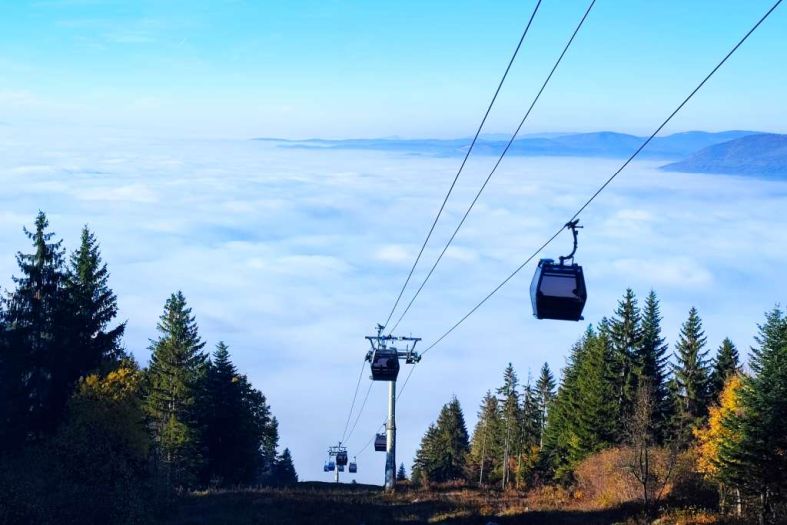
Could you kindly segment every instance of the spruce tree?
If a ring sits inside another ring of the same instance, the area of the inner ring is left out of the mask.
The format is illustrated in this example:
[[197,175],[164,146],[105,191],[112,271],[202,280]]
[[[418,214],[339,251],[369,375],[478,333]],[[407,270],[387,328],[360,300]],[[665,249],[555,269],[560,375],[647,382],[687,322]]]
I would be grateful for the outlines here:
[[68,313],[64,299],[64,252],[61,241],[53,242],[54,233],[47,231],[49,224],[44,212],[39,212],[36,218],[34,231],[24,230],[25,235],[33,242],[33,252],[28,254],[18,253],[16,257],[21,276],[12,278],[16,289],[5,299],[4,324],[4,341],[0,349],[4,354],[2,360],[5,379],[9,384],[5,387],[7,398],[0,402],[0,419],[6,423],[0,432],[3,448],[15,448],[28,438],[35,439],[52,432],[61,419],[73,387],[73,379],[66,373],[72,348],[64,344],[64,330]]
[[451,401],[442,408],[436,423],[434,439],[430,461],[427,470],[430,480],[440,482],[463,478],[467,453],[469,449],[468,435],[462,409],[457,398],[453,397]]
[[198,327],[182,293],[178,291],[167,300],[158,324],[159,338],[151,343],[152,354],[148,371],[149,391],[146,401],[146,410],[152,422],[160,459],[169,482],[176,486],[190,486],[194,484],[201,463],[200,446],[200,432],[195,402],[200,394],[199,388],[205,373],[207,355],[202,352],[204,345],[198,333]]
[[559,388],[551,407],[548,412],[543,444],[540,457],[540,467],[546,473],[559,480],[567,480],[571,469],[569,458],[569,452],[576,440],[576,403],[578,392],[579,368],[587,351],[588,341],[596,336],[595,331],[589,326],[582,339],[572,346],[566,366],[563,370]]
[[[468,460],[468,472],[472,480],[477,480],[481,483],[497,481],[494,474],[500,461],[502,451],[499,446],[499,441],[496,437],[500,435],[501,424],[497,398],[488,390],[482,401],[478,414],[478,419],[473,433]],[[411,479],[415,479],[414,472]]]
[[255,414],[245,398],[247,394],[245,378],[242,378],[230,359],[228,347],[220,341],[209,363],[201,389],[201,396],[198,407],[199,421],[198,427],[203,431],[201,441],[204,452],[204,462],[202,476],[203,482],[210,481],[228,485],[253,482],[258,475],[262,465],[261,448],[264,429],[260,428],[255,420]]
[[539,447],[543,447],[543,440],[549,407],[556,394],[555,390],[556,386],[554,377],[546,361],[543,366],[535,388],[536,402],[538,413],[538,425],[539,437],[538,439]]
[[723,472],[724,479],[741,488],[745,493],[754,498],[761,524],[774,521],[774,505],[787,486],[787,385],[787,316],[778,308],[774,308],[759,327],[759,333],[755,340],[758,346],[752,349],[750,364],[753,373],[752,377],[744,377],[739,396],[740,410],[723,419],[723,424],[736,439],[723,442],[720,448],[720,468]]
[[106,265],[102,260],[98,243],[86,225],[82,230],[80,248],[71,255],[66,276],[66,291],[68,298],[68,306],[73,317],[69,333],[69,344],[73,345],[75,355],[70,364],[72,368],[71,375],[76,377],[99,368],[101,364],[106,364],[105,368],[112,368],[122,358],[121,341],[125,328],[125,322],[113,327],[109,326],[117,315],[117,298],[108,285],[109,273]]
[[510,469],[510,459],[516,457],[521,451],[522,421],[523,421],[521,404],[519,399],[518,386],[518,377],[511,363],[509,363],[504,371],[503,385],[496,390],[500,400],[501,435],[496,438],[502,443],[502,451],[503,455],[501,463],[502,471],[502,483],[504,488],[508,481]]
[[412,481],[419,485],[425,485],[434,480],[431,474],[431,468],[435,461],[437,454],[436,446],[437,436],[437,430],[435,424],[430,424],[421,440],[419,447],[416,452],[412,472]]
[[666,368],[668,360],[667,354],[668,346],[662,336],[660,306],[655,292],[651,290],[647,297],[642,311],[641,322],[641,336],[634,355],[635,376],[637,384],[644,380],[648,384],[653,403],[653,417],[655,426],[656,438],[661,443],[666,437],[667,427],[670,411],[667,387],[667,372]]
[[277,485],[292,485],[298,483],[298,478],[291,455],[290,450],[286,447],[281,455],[277,457],[275,464],[275,480]]
[[740,367],[738,350],[729,338],[725,338],[718,349],[716,357],[713,362],[713,367],[710,375],[709,384],[709,399],[713,402],[718,402],[719,396],[728,378],[738,372]]
[[599,334],[585,339],[585,349],[578,364],[578,370],[576,386],[576,396],[573,401],[572,405],[574,415],[573,430],[574,439],[569,450],[569,458],[572,463],[577,463],[590,454],[622,440],[616,417],[620,408],[615,401],[615,397],[619,392],[617,369],[614,365],[613,350],[605,334]]
[[400,482],[405,481],[407,481],[406,471],[405,468],[404,463],[400,463],[400,465],[396,475],[396,481]]
[[708,406],[708,365],[706,357],[708,352],[705,348],[706,340],[702,327],[702,323],[696,308],[692,307],[686,320],[682,326],[676,347],[674,373],[680,401],[679,415],[683,420],[684,429],[688,429],[702,423],[701,419],[706,415]]
[[[633,408],[636,389],[635,373],[637,352],[640,347],[642,335],[640,313],[635,294],[631,289],[627,289],[623,297],[618,303],[615,313],[608,326],[608,336],[612,352],[612,360],[618,409],[614,422],[621,433]],[[606,327],[600,331],[601,335],[606,335],[607,331]]]

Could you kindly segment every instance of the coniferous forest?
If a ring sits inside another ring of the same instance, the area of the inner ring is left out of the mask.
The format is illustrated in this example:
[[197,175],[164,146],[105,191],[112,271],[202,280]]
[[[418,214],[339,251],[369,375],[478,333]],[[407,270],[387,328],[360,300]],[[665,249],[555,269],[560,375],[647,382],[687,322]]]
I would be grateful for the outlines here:
[[[725,334],[713,334],[720,344],[711,346],[698,309],[690,308],[674,342],[663,337],[659,299],[653,290],[641,300],[629,288],[611,315],[588,327],[571,349],[559,375],[544,363],[534,378],[523,382],[511,364],[504,368],[500,385],[487,391],[478,407],[477,421],[470,432],[458,398],[450,398],[424,434],[409,473],[401,463],[396,476],[404,490],[430,494],[456,485],[481,492],[511,508],[514,502],[547,508],[631,508],[625,512],[649,520],[674,507],[697,506],[712,510],[730,523],[778,523],[787,518],[787,315],[777,306],[764,315],[750,352],[741,352]],[[219,340],[210,348],[200,335],[196,318],[180,290],[170,294],[151,333],[149,365],[141,368],[123,344],[125,324],[119,319],[117,302],[97,238],[85,226],[78,248],[68,253],[41,212],[31,229],[24,230],[30,246],[16,255],[17,270],[2,300],[0,331],[0,523],[146,523],[169,519],[173,502],[185,495],[226,488],[293,486],[298,480],[289,448],[279,451],[278,424],[264,396],[232,362],[230,346]]]
[[745,363],[733,342],[724,337],[717,349],[709,345],[698,310],[691,308],[672,346],[662,336],[660,307],[656,292],[650,291],[641,305],[631,289],[626,291],[613,314],[590,327],[572,348],[559,380],[545,363],[535,381],[523,384],[510,363],[504,370],[501,386],[485,394],[478,409],[478,421],[469,439],[462,409],[455,397],[447,403],[423,437],[412,470],[412,482],[425,487],[452,481],[540,494],[558,505],[569,506],[572,499],[602,507],[635,499],[646,516],[655,516],[664,505],[687,503],[713,508],[736,523],[776,523],[787,519],[787,315],[777,306],[767,313],[757,329],[756,344]]
[[151,327],[150,364],[142,369],[123,345],[125,323],[117,318],[117,299],[110,286],[110,273],[101,256],[99,242],[87,227],[82,230],[80,246],[70,254],[52,231],[44,213],[39,213],[32,228],[23,230],[31,245],[16,255],[18,269],[13,278],[13,289],[3,295],[0,313],[0,523],[145,523],[165,513],[174,494],[190,489],[244,485],[288,485],[298,481],[288,448],[278,454],[278,425],[264,396],[232,362],[229,346],[219,340],[212,349],[201,339],[195,315],[181,292],[172,293],[164,305],[157,326]]

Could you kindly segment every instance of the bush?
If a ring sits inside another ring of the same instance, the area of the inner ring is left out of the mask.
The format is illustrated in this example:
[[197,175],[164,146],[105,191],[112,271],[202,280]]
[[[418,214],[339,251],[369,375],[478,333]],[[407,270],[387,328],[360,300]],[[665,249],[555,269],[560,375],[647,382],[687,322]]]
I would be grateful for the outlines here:
[[56,523],[145,523],[150,521],[162,498],[148,458],[149,443],[138,399],[139,376],[135,370],[120,369],[103,378],[92,376],[81,383],[78,393],[70,402],[67,421],[52,438],[28,447],[18,456],[5,458],[0,464],[0,512],[0,524],[23,523],[43,524]]

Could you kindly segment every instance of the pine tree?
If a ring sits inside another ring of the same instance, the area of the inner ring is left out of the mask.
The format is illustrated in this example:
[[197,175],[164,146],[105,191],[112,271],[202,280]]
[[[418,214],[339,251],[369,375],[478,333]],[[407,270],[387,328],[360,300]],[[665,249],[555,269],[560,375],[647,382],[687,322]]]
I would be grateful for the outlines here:
[[397,472],[396,477],[396,481],[400,482],[405,481],[407,481],[407,478],[404,463],[401,463]]
[[[633,408],[636,389],[635,373],[637,352],[641,345],[642,334],[640,313],[635,294],[631,289],[627,289],[623,297],[619,302],[614,315],[608,326],[608,336],[612,351],[612,360],[618,406],[618,412],[615,423],[622,436],[622,431]],[[600,330],[600,335],[606,335],[607,329]]]
[[747,494],[756,498],[757,511],[761,525],[774,520],[774,504],[787,487],[787,456],[784,452],[787,448],[787,317],[780,308],[775,308],[766,315],[765,323],[759,326],[759,334],[755,339],[758,346],[752,349],[750,365],[754,375],[744,379],[739,393],[740,411],[723,420],[723,424],[729,431],[738,435],[739,439],[721,443],[720,466],[726,479],[739,486]]
[[596,336],[592,327],[588,327],[582,339],[572,346],[566,366],[563,370],[560,385],[547,417],[546,427],[544,433],[544,442],[540,457],[541,469],[559,480],[566,480],[570,472],[572,466],[569,459],[569,452],[577,440],[575,430],[576,402],[578,394],[579,367],[587,351],[588,341]]
[[72,368],[71,375],[77,377],[87,372],[97,370],[102,363],[108,365],[104,368],[112,368],[124,357],[121,347],[121,341],[125,328],[125,322],[109,329],[110,324],[117,315],[117,298],[108,285],[109,274],[106,264],[102,261],[99,246],[94,236],[85,225],[81,233],[81,243],[79,249],[71,255],[66,276],[66,292],[68,296],[68,306],[73,316],[68,344],[73,345],[75,354],[70,364]]
[[412,481],[419,485],[425,485],[432,481],[436,481],[432,478],[430,470],[437,454],[436,448],[437,430],[435,424],[430,424],[421,440],[419,447],[416,452],[412,472]]
[[298,478],[291,455],[290,450],[286,447],[281,455],[277,457],[275,464],[275,480],[277,485],[292,485],[298,483]]
[[554,377],[546,361],[543,366],[538,380],[536,384],[536,402],[538,410],[538,415],[539,447],[543,447],[543,440],[549,407],[556,394],[555,390],[556,386]]
[[0,431],[0,447],[13,449],[28,438],[38,438],[53,431],[62,418],[68,398],[73,389],[74,381],[65,371],[71,349],[64,345],[63,329],[68,309],[64,307],[64,278],[62,241],[53,242],[54,233],[47,231],[49,224],[44,212],[39,212],[36,218],[34,232],[24,229],[24,233],[33,242],[33,254],[17,253],[17,262],[21,275],[12,279],[17,288],[5,299],[4,324],[4,341],[0,348],[4,355],[0,360],[4,369],[3,375],[8,383],[4,389],[8,397],[0,401],[0,419],[5,423]]
[[680,401],[679,416],[683,420],[686,431],[702,422],[701,419],[706,415],[708,406],[708,366],[706,358],[708,351],[704,349],[706,342],[706,338],[702,329],[702,323],[696,308],[692,307],[689,312],[689,316],[682,326],[676,348],[674,373]]
[[497,389],[497,393],[500,398],[500,415],[502,435],[497,436],[502,443],[502,449],[503,455],[501,464],[502,470],[502,484],[504,489],[509,479],[509,473],[511,469],[511,458],[515,458],[521,451],[522,421],[522,410],[518,390],[518,377],[511,363],[509,363],[504,371],[503,385]]
[[613,349],[605,334],[598,334],[585,339],[585,350],[578,364],[578,374],[576,386],[576,396],[573,401],[574,420],[573,427],[574,440],[569,450],[569,458],[572,463],[580,461],[590,454],[622,440],[616,416],[619,412],[619,406],[615,401],[615,396],[619,393],[618,370],[614,365]]
[[739,354],[736,347],[729,338],[725,338],[718,349],[716,357],[713,362],[713,367],[710,375],[709,384],[709,399],[713,402],[718,401],[720,395],[728,378],[738,372],[740,367],[739,358]]
[[211,481],[231,485],[253,482],[264,464],[261,453],[265,428],[260,428],[255,418],[255,414],[246,397],[248,393],[247,381],[240,375],[230,359],[228,347],[221,341],[217,346],[212,358],[209,362],[202,386],[198,409],[199,419],[198,427],[203,431],[201,441],[205,458],[202,475],[203,482]]
[[667,372],[666,368],[668,360],[667,354],[668,346],[662,336],[660,306],[656,294],[651,290],[645,301],[641,318],[641,337],[634,354],[635,382],[647,381],[653,402],[653,417],[656,429],[656,437],[658,442],[663,442],[667,433],[667,422],[670,412],[667,384]]
[[[498,399],[488,390],[482,401],[478,414],[478,419],[473,433],[468,460],[468,473],[472,481],[477,479],[480,483],[497,481],[493,474],[499,465],[502,451],[499,447],[499,441],[496,437],[500,435],[501,423],[499,415]],[[414,472],[411,479],[415,479]]]
[[199,441],[200,435],[196,410],[194,405],[200,394],[199,388],[205,373],[207,355],[202,352],[204,345],[199,336],[197,324],[182,293],[178,291],[167,300],[158,324],[159,338],[151,343],[152,354],[148,371],[149,391],[146,401],[146,410],[152,422],[160,459],[163,464],[168,480],[175,486],[189,486],[193,484],[201,462]]

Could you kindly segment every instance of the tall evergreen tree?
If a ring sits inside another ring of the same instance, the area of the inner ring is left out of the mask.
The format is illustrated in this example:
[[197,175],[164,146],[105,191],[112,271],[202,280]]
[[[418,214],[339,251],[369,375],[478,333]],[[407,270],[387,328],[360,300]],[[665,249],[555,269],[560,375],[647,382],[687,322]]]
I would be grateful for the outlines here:
[[718,402],[721,393],[728,378],[738,372],[740,367],[738,350],[729,338],[725,338],[718,349],[716,357],[713,362],[713,365],[709,380],[709,399],[713,402]]
[[441,482],[463,478],[467,453],[469,449],[468,436],[462,409],[456,397],[453,397],[451,401],[443,406],[437,420],[431,441],[426,448],[429,454],[424,470],[427,474],[430,481]]
[[500,415],[502,435],[497,438],[502,441],[502,449],[503,455],[501,464],[502,470],[502,481],[504,488],[508,481],[511,464],[511,459],[516,457],[522,450],[521,436],[523,436],[522,421],[523,423],[522,408],[519,397],[518,387],[519,383],[517,375],[511,363],[509,363],[504,371],[503,385],[496,390],[500,400]]
[[198,327],[182,293],[178,291],[167,300],[158,324],[159,338],[151,343],[152,354],[148,371],[149,391],[146,401],[146,410],[151,420],[160,458],[169,481],[176,486],[191,486],[195,481],[201,461],[199,443],[200,433],[195,402],[200,394],[199,389],[205,373],[207,355],[202,352],[204,345],[198,333]]
[[281,455],[277,457],[275,464],[275,480],[277,485],[292,485],[298,483],[298,478],[291,455],[290,450],[286,447]]
[[[481,483],[498,481],[494,473],[501,462],[502,449],[498,437],[502,427],[499,415],[498,399],[488,390],[482,401],[478,414],[478,419],[473,433],[468,461],[468,473],[472,480],[477,480]],[[411,479],[415,479],[414,472]]]
[[44,212],[40,212],[36,217],[34,231],[24,231],[34,246],[31,254],[17,253],[20,276],[12,278],[16,288],[5,300],[4,323],[4,341],[0,350],[5,354],[0,360],[4,369],[3,376],[8,383],[5,387],[7,398],[0,402],[0,419],[7,423],[0,432],[3,448],[11,448],[21,445],[25,439],[36,438],[52,432],[62,418],[73,383],[65,372],[70,350],[64,343],[64,321],[68,312],[64,305],[64,281],[62,241],[53,242],[54,233],[47,231],[49,224]]
[[787,487],[787,378],[787,316],[778,308],[774,308],[759,327],[759,333],[756,340],[758,346],[752,349],[750,365],[753,372],[752,377],[744,377],[739,394],[740,410],[724,419],[723,424],[737,439],[722,442],[720,453],[720,467],[725,479],[740,487],[749,495],[755,497],[760,524],[774,521],[774,504]]
[[539,447],[543,447],[543,439],[549,407],[556,394],[555,390],[556,386],[554,377],[546,361],[541,370],[539,378],[537,381],[535,391],[538,414]]
[[574,417],[573,433],[575,438],[569,451],[569,458],[574,464],[591,453],[595,452],[622,439],[615,416],[620,412],[615,402],[615,396],[618,392],[618,370],[614,365],[613,351],[605,334],[597,334],[585,340],[586,348],[578,365],[578,374],[576,388],[576,396],[573,403]]
[[[640,312],[635,294],[631,289],[627,289],[623,297],[618,303],[617,309],[608,326],[608,336],[612,352],[611,356],[615,380],[618,411],[615,421],[618,431],[622,431],[633,408],[636,389],[636,383],[635,376],[637,352],[641,345],[642,334]],[[599,334],[606,335],[607,329],[602,329]]]
[[232,485],[243,483],[252,483],[258,475],[263,466],[262,449],[265,426],[260,427],[255,418],[254,410],[246,398],[248,391],[247,381],[241,377],[230,359],[228,347],[220,341],[208,366],[202,386],[199,410],[199,427],[202,432],[202,444],[205,462],[203,466],[202,477],[204,482],[211,481]]
[[662,335],[661,326],[661,318],[659,302],[655,292],[651,290],[645,301],[641,318],[641,336],[634,354],[635,378],[637,383],[645,380],[649,386],[649,390],[653,404],[653,417],[657,441],[665,440],[670,411],[667,387],[667,354],[668,347]]
[[572,346],[566,366],[563,370],[559,388],[548,414],[540,460],[542,470],[558,479],[567,479],[571,467],[569,456],[570,449],[576,441],[575,426],[575,407],[578,391],[579,367],[587,351],[588,341],[596,336],[595,331],[589,326],[582,339]]
[[407,477],[405,468],[404,463],[400,463],[400,465],[396,475],[396,481],[400,482],[408,480],[407,479]]
[[692,307],[686,320],[682,326],[676,346],[674,373],[680,401],[679,416],[684,420],[684,427],[687,431],[701,422],[701,418],[706,415],[708,406],[708,365],[706,357],[708,352],[705,348],[706,340],[702,327],[702,323],[696,308]]
[[71,375],[76,377],[88,371],[96,370],[103,363],[114,365],[122,358],[121,341],[125,328],[125,323],[109,328],[117,313],[117,298],[108,285],[109,273],[106,265],[102,260],[98,243],[90,230],[85,226],[82,231],[80,247],[71,256],[66,276],[66,290],[69,309],[73,317],[69,333],[69,344],[73,346],[75,354],[70,364],[72,368]]

